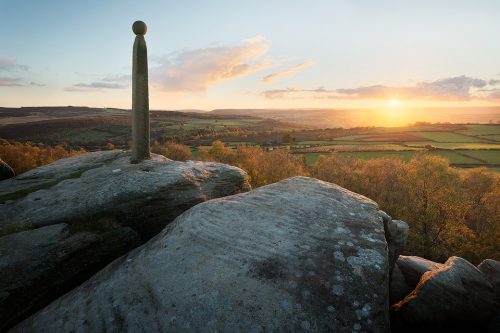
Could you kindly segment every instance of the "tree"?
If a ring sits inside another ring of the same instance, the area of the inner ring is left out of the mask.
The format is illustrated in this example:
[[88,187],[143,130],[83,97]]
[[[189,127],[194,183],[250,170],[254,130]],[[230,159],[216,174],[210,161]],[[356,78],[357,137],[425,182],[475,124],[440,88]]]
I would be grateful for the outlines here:
[[184,161],[192,159],[192,155],[190,147],[185,145],[173,143],[167,143],[163,145],[156,143],[152,146],[151,151],[154,153],[160,154],[168,158],[179,161]]

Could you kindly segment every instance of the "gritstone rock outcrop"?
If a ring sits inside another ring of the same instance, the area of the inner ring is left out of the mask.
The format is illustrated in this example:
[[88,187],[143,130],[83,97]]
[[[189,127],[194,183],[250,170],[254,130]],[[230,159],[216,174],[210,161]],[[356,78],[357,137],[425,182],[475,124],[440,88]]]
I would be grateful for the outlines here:
[[152,159],[136,164],[129,164],[130,154],[122,151],[108,151],[91,153],[61,160],[0,182],[0,331],[14,324],[84,281],[112,260],[126,253],[159,232],[177,216],[194,205],[210,199],[250,190],[246,174],[241,169],[218,163],[206,163],[194,161],[182,162],[172,161],[162,156],[153,154]]
[[289,332],[293,331],[322,332],[326,331],[345,332],[360,331],[389,332],[389,275],[390,263],[384,227],[388,218],[371,200],[332,184],[305,177],[294,177],[250,192],[213,200],[197,205],[181,215],[158,235],[143,246],[116,260],[85,283],[18,325],[13,331],[75,331],[148,331]]

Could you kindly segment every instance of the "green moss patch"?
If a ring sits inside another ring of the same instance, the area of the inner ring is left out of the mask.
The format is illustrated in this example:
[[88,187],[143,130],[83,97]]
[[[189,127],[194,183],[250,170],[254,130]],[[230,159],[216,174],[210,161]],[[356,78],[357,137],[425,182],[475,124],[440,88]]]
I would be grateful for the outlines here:
[[69,179],[74,179],[79,178],[86,171],[92,168],[85,168],[57,179],[52,180],[36,185],[17,191],[2,195],[0,195],[0,203],[4,203],[9,200],[15,200],[20,199],[35,191],[43,189],[48,189],[56,185],[62,181]]

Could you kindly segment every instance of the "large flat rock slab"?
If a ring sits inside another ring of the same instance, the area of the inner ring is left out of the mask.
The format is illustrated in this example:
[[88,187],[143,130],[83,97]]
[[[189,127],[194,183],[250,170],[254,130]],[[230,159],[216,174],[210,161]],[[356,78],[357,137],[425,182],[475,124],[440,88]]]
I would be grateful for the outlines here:
[[14,332],[138,332],[143,331],[190,332],[351,332],[358,331],[389,332],[389,261],[384,229],[384,215],[378,208],[375,202],[335,185],[306,177],[294,177],[250,192],[213,200],[198,205],[185,212],[149,242],[112,263],[81,286],[57,300],[13,329]]
[[[198,203],[214,198],[246,191],[250,188],[246,175],[241,169],[218,163],[207,163],[195,161],[179,162],[170,160],[160,155],[152,154],[152,158],[137,164],[130,164],[130,153],[121,151],[108,151],[91,153],[76,157],[60,160],[46,166],[35,169],[12,179],[0,183],[1,190],[0,195],[5,198],[10,196],[15,198],[0,205],[0,228],[23,229],[35,228],[53,224],[64,223],[72,224],[96,217],[108,217],[118,220],[119,224],[130,226],[146,239],[158,233],[166,224],[185,210]],[[19,193],[26,195],[20,198],[16,198]]]
[[15,177],[0,182],[0,202],[4,202],[8,200],[17,199],[22,197],[28,193],[33,192],[39,189],[50,187],[65,179],[78,178],[84,171],[102,166],[126,154],[120,150],[114,150],[112,151],[99,151],[58,160],[50,164],[30,170]]

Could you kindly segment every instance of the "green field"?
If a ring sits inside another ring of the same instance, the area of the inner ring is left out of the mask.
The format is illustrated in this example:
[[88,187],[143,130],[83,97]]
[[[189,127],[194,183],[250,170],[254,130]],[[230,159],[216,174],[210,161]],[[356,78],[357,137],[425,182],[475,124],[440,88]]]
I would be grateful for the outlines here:
[[304,146],[319,145],[323,146],[330,145],[360,145],[365,146],[376,145],[389,144],[393,144],[393,142],[375,141],[364,141],[344,140],[335,140],[331,141],[300,141],[293,144],[292,145],[293,147]]
[[460,130],[456,132],[464,134],[468,135],[477,136],[492,134],[496,134],[500,135],[500,126],[498,125],[488,125],[484,124],[486,125],[466,125],[467,129],[465,130]]
[[472,157],[483,160],[490,164],[500,164],[500,150],[460,150],[457,152],[459,152]]
[[432,151],[427,153],[434,156],[438,156],[447,159],[450,163],[451,164],[480,164],[481,162],[473,158],[465,156],[455,151],[448,150],[445,150],[441,151]]
[[492,140],[500,142],[500,134],[489,134],[487,135],[479,135],[478,137],[485,140]]
[[323,153],[336,151],[337,152],[346,152],[353,151],[351,152],[362,151],[390,151],[413,150],[422,150],[418,148],[406,147],[401,145],[388,143],[364,145],[363,143],[353,144],[345,145],[347,144],[317,146],[305,148],[299,148],[294,151],[301,153],[308,153],[319,152]]
[[257,145],[257,143],[250,141],[232,141],[230,142],[226,142],[225,144],[230,146],[245,145]]
[[332,154],[318,153],[307,153],[305,154],[296,154],[299,155],[304,155],[306,160],[306,163],[309,165],[313,165],[318,160],[320,156],[328,156]]
[[338,153],[339,155],[352,157],[366,160],[375,158],[388,157],[392,157],[399,158],[405,161],[409,161],[415,153],[414,151],[379,151],[375,152],[342,152]]
[[208,128],[218,129],[222,129],[228,127],[247,127],[256,125],[263,121],[262,119],[225,119],[221,120],[217,119],[196,119],[169,125],[163,127],[168,128],[188,130],[194,130]]
[[482,142],[482,140],[478,138],[472,137],[466,135],[450,132],[444,132],[412,132],[410,133],[426,139],[438,142]]
[[473,143],[465,143],[445,142],[424,141],[420,142],[406,142],[405,144],[411,147],[424,147],[427,145],[437,148],[444,149],[500,149],[500,144],[483,142]]
[[316,141],[301,141],[294,143],[294,146],[313,145],[327,145],[336,144],[336,142],[334,141],[323,141],[320,140]]

